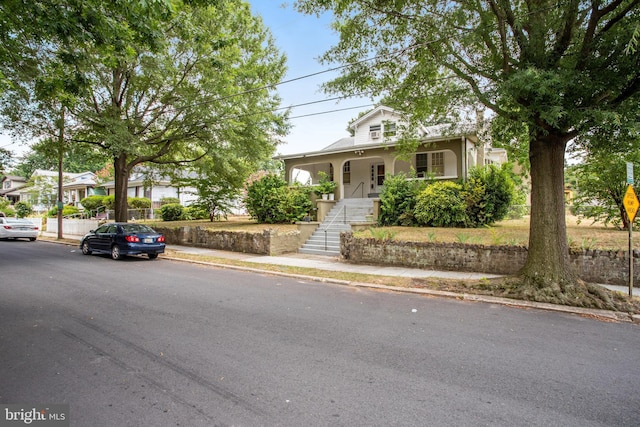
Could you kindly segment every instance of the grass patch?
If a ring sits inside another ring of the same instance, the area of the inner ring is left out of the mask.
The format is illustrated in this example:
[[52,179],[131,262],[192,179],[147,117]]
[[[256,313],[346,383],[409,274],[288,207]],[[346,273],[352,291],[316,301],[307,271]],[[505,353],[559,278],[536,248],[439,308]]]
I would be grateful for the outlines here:
[[[418,227],[380,227],[379,231],[383,229],[395,241],[420,242],[459,243],[469,244],[490,245],[528,246],[529,236],[529,224],[527,219],[501,221],[490,227],[460,229],[456,228]],[[576,217],[567,216],[567,236],[570,246],[575,249],[620,250],[627,250],[628,244],[628,232],[601,225],[588,225],[584,223],[580,223]],[[363,238],[377,237],[369,230],[363,230],[354,233],[356,237]]]

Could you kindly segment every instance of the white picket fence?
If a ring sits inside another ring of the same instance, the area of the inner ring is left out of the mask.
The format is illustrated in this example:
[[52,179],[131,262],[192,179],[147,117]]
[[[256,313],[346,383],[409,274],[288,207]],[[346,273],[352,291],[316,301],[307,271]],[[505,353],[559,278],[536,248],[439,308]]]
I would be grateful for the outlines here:
[[[100,220],[94,219],[63,219],[62,224],[62,228],[63,236],[66,235],[81,236],[87,233],[91,230],[95,230],[99,226]],[[57,218],[46,218],[46,232],[56,234],[58,233],[58,222]]]

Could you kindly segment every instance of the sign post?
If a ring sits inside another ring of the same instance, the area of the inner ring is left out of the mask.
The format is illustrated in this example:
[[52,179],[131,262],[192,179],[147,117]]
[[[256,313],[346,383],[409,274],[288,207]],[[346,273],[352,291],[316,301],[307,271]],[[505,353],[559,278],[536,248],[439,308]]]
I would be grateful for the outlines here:
[[632,234],[633,222],[640,206],[640,203],[635,192],[632,184],[629,184],[623,200],[623,204],[625,208],[629,221],[629,252],[628,250],[629,258],[629,296],[632,298],[633,294],[634,274],[633,269],[633,253]]

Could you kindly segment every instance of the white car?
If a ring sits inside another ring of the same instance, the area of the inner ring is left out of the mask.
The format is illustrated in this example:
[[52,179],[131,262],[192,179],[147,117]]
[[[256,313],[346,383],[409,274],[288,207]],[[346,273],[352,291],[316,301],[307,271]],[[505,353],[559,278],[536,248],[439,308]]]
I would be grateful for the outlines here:
[[31,241],[35,241],[39,233],[39,228],[30,221],[25,219],[21,219],[0,217],[0,239],[14,239],[23,238],[28,239]]

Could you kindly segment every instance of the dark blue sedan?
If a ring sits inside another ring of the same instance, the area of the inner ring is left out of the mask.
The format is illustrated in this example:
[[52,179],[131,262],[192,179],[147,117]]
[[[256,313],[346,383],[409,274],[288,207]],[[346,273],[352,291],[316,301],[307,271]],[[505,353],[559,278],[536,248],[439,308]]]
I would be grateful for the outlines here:
[[123,256],[145,254],[151,259],[157,258],[160,253],[164,253],[165,249],[165,240],[164,236],[146,225],[134,223],[107,223],[90,232],[83,237],[80,243],[80,247],[83,254],[88,255],[95,253],[109,254],[115,260],[121,259]]

